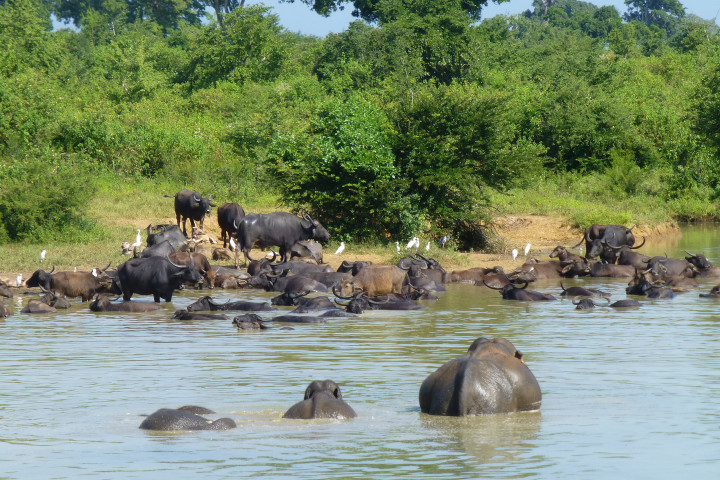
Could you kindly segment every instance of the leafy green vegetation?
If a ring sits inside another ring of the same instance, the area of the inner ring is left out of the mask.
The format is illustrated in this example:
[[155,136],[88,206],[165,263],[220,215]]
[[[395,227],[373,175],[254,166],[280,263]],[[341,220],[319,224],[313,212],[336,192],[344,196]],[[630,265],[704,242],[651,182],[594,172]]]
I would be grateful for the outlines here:
[[[0,0],[0,231],[0,245],[36,242],[114,244],[148,223],[172,217],[172,204],[161,197],[187,186],[220,202],[237,201],[249,211],[304,210],[321,219],[337,239],[385,244],[416,235],[431,239],[450,233],[458,249],[493,249],[492,218],[501,213],[559,213],[579,227],[594,223],[657,223],[672,220],[720,220],[720,41],[714,21],[686,17],[680,1],[629,1],[627,13],[577,0],[538,1],[524,15],[480,19],[485,1],[376,0],[371,2],[301,1],[324,15],[348,2],[361,18],[342,33],[319,38],[286,32],[268,8],[234,2],[178,1],[160,5],[146,2]],[[79,30],[51,31],[50,14],[73,21]],[[202,23],[204,5],[216,8],[214,21]]]

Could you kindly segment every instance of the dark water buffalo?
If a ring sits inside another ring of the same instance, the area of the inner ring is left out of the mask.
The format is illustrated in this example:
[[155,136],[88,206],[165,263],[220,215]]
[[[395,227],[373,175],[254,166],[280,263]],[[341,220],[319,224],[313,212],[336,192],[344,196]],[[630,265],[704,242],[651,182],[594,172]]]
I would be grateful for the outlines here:
[[312,260],[317,264],[323,264],[323,249],[321,244],[313,240],[302,240],[290,246],[290,258],[294,258],[298,257]]
[[228,240],[232,237],[236,236],[239,225],[241,221],[245,216],[245,210],[237,203],[233,202],[229,202],[224,204],[217,209],[218,224],[221,230],[221,238],[223,241],[223,248],[227,247]]
[[147,258],[155,256],[163,257],[167,257],[172,254],[176,253],[176,249],[174,245],[168,240],[164,240],[142,250],[138,258]]
[[313,292],[327,292],[328,290],[325,285],[308,277],[301,275],[293,275],[293,276],[281,278],[276,281],[274,285],[274,290],[282,289],[283,294],[270,300],[273,305],[280,305],[291,306],[296,305],[299,298],[307,295]]
[[44,294],[39,299],[41,302],[51,306],[57,309],[68,309],[72,306],[66,296],[57,294],[57,293],[52,291],[46,290],[42,287],[40,287]]
[[612,294],[597,289],[581,287],[571,287],[566,289],[561,281],[560,283],[562,290],[561,296],[570,296],[574,297],[578,296],[593,297],[608,297]]
[[226,311],[230,310],[243,311],[268,311],[273,310],[268,302],[234,301],[223,303],[218,303],[209,296],[204,296],[193,303],[187,306],[187,311],[191,312],[202,311]]
[[90,310],[97,312],[124,312],[139,313],[155,311],[163,308],[162,306],[155,303],[142,302],[124,301],[121,303],[112,302],[110,296],[105,294],[102,294],[97,297],[95,301],[90,304]]
[[618,250],[617,260],[617,264],[622,265],[630,265],[637,268],[643,269],[643,270],[647,268],[647,264],[651,257],[637,252],[632,251],[632,247],[623,246]]
[[446,363],[427,377],[420,388],[419,399],[421,411],[433,415],[463,416],[505,413],[536,410],[540,408],[542,396],[538,382],[523,360],[523,355],[507,340],[503,338],[489,339],[482,337],[474,341],[465,355]]
[[668,258],[666,254],[664,257],[660,256],[652,257],[648,262],[648,269],[653,275],[656,278],[667,276],[672,276],[681,275],[689,277],[693,277],[698,273],[698,269],[690,262],[684,259]]
[[238,244],[238,249],[242,250],[246,264],[250,259],[249,252],[255,244],[264,247],[277,246],[283,262],[290,259],[290,248],[299,241],[312,239],[322,242],[329,240],[331,234],[318,222],[305,213],[302,218],[286,212],[275,212],[270,214],[249,214],[240,223],[237,234]]
[[91,300],[96,294],[110,291],[112,284],[110,281],[105,282],[87,272],[75,272],[63,271],[54,273],[54,268],[49,273],[39,268],[26,282],[26,286],[31,287],[41,287],[48,291],[52,291],[70,298],[77,297],[81,297],[83,302]]
[[118,277],[124,300],[129,301],[134,293],[145,295],[152,294],[155,302],[159,302],[162,297],[166,302],[170,302],[174,291],[184,283],[198,284],[202,282],[203,278],[191,259],[190,264],[186,266],[175,264],[166,258],[158,257],[152,257],[143,259],[130,259],[118,267]]
[[236,423],[230,418],[221,418],[212,422],[196,413],[201,412],[213,413],[209,410],[191,406],[188,406],[177,409],[162,409],[158,410],[144,419],[139,428],[148,430],[167,431],[198,430],[225,430],[232,429],[237,427]]
[[[641,262],[645,256],[632,251],[643,247],[647,239],[643,236],[643,239],[640,245],[632,246],[624,244],[616,245],[612,244],[610,241],[606,242],[600,256],[604,262],[612,264],[618,263],[619,264],[634,265]],[[620,257],[623,257],[623,262],[620,261]]]
[[705,298],[720,298],[720,285],[716,285],[716,286],[712,288],[708,294],[699,294],[700,297]]
[[693,254],[686,251],[689,256],[684,259],[696,267],[697,271],[697,276],[704,277],[715,277],[720,276],[720,267],[715,266],[708,260],[704,254]]
[[147,240],[146,242],[148,247],[161,243],[167,240],[174,247],[176,251],[183,251],[187,249],[186,244],[187,239],[178,225],[149,225],[146,229],[147,233]]
[[613,303],[609,305],[610,307],[617,308],[627,308],[638,307],[642,305],[639,301],[632,299],[623,299],[625,300],[620,300]]
[[291,260],[286,262],[282,262],[277,264],[270,264],[269,266],[273,273],[291,273],[297,275],[304,275],[311,272],[335,273],[329,265],[319,265],[298,260]]
[[261,317],[256,314],[245,314],[234,317],[233,321],[232,323],[240,330],[263,330],[268,328],[267,326],[261,318]]
[[675,294],[672,289],[666,286],[663,281],[655,281],[650,270],[642,271],[637,270],[633,278],[628,284],[625,292],[629,295],[635,295],[646,296],[649,298],[657,298],[661,299],[668,298],[674,298]]
[[354,276],[358,273],[361,269],[374,263],[370,261],[357,261],[351,262],[347,261],[343,261],[336,271],[339,273],[349,273]]
[[[624,245],[632,247],[635,243],[635,238],[631,230],[635,227],[628,228],[622,225],[603,225],[595,224],[585,229],[584,238],[586,248],[585,259],[593,258],[601,253],[604,245],[610,244],[617,247]],[[576,245],[580,245],[582,241]]]
[[[580,296],[578,296],[573,299],[573,304],[576,305],[576,309],[579,310],[591,309],[595,307],[597,299],[589,298],[583,298]],[[606,304],[610,304],[610,300],[606,297],[599,297],[606,301]]]
[[[342,300],[335,300],[339,305],[346,307],[346,312],[356,314],[361,314],[367,310],[392,310],[399,311],[424,309],[425,307],[419,305],[407,296],[403,294],[388,294],[381,296],[370,297],[367,293],[362,291],[349,296],[342,296],[334,291],[337,297]],[[344,304],[343,300],[347,300]]]
[[187,238],[186,223],[187,219],[190,219],[192,229],[196,226],[194,222],[199,221],[199,228],[202,229],[205,215],[210,212],[210,207],[215,207],[216,205],[212,203],[211,197],[204,197],[197,192],[186,189],[183,189],[174,195],[174,205],[178,228],[182,220],[182,230]]
[[524,286],[520,287],[510,283],[501,288],[492,287],[485,282],[485,285],[496,290],[499,290],[503,299],[507,300],[530,301],[548,301],[557,300],[554,296],[535,291],[530,291],[526,290],[528,282],[524,282]]
[[192,252],[177,252],[169,255],[169,259],[174,263],[180,265],[190,265],[190,258],[192,257],[193,262],[205,279],[206,284],[210,289],[214,288],[216,273],[215,269],[210,264],[206,256],[200,253]]
[[189,312],[185,309],[180,309],[175,311],[175,312],[171,318],[178,320],[190,321],[201,320],[228,320],[228,317],[222,314],[193,313]]
[[348,419],[355,418],[357,414],[343,399],[338,385],[334,381],[328,380],[323,381],[314,381],[310,383],[305,392],[303,401],[297,403],[288,409],[282,418],[295,419],[313,419],[317,418]]

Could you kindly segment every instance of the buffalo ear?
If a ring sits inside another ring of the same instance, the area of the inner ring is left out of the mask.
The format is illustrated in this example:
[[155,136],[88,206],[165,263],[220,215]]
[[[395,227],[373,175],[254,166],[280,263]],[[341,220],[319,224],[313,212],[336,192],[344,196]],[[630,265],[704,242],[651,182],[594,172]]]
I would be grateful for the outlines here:
[[514,355],[517,359],[521,360],[523,359],[523,355],[521,351],[516,350]]
[[332,393],[334,397],[340,400],[342,400],[342,395],[338,386],[333,391]]

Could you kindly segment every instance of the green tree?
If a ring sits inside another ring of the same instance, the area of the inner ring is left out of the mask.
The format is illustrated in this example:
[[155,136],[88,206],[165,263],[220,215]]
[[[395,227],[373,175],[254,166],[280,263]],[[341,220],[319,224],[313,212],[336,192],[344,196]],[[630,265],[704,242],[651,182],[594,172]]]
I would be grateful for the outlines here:
[[388,235],[409,235],[419,230],[421,217],[408,198],[402,196],[404,180],[396,169],[388,135],[389,126],[387,120],[380,110],[358,96],[353,96],[345,102],[331,101],[316,112],[308,130],[298,134],[280,135],[272,145],[270,174],[285,203],[297,209],[308,208],[326,223],[331,232],[344,238],[363,239],[381,239]]
[[223,28],[213,24],[204,28],[191,52],[189,62],[181,77],[192,89],[209,87],[223,80],[241,84],[249,80],[262,81],[273,79],[280,75],[288,52],[281,38],[281,30],[277,15],[269,14],[270,8],[262,6],[253,6],[248,8],[236,9],[225,17]]
[[[344,9],[346,4],[351,4],[353,8],[353,15],[370,22],[377,21],[384,22],[396,18],[399,12],[414,12],[425,17],[424,13],[437,8],[443,8],[448,5],[459,5],[472,19],[476,20],[480,18],[482,7],[488,5],[488,0],[447,0],[440,2],[433,0],[298,0],[312,8],[315,12],[326,16],[335,11]],[[503,3],[510,0],[493,0],[497,3]],[[293,4],[295,0],[282,0]]]
[[678,25],[680,20],[685,16],[685,10],[679,0],[624,0],[629,9],[624,16],[627,22],[635,20],[642,22],[648,27],[656,26],[665,31],[669,36],[673,34]]

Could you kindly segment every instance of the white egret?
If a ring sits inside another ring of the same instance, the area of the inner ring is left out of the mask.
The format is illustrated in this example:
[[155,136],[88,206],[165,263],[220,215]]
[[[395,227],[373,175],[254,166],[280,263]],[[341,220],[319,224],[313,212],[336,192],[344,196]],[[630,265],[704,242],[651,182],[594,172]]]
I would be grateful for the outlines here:
[[529,242],[525,247],[524,251],[524,255],[527,256],[530,250],[531,246],[531,245]]
[[340,245],[335,252],[335,255],[339,255],[344,251],[345,247],[344,241],[341,241]]
[[399,244],[399,241],[394,242],[396,243],[396,248],[398,255],[401,251],[400,246]]
[[518,254],[518,250],[517,249],[513,249],[511,253],[512,253],[512,259],[515,260]]
[[428,253],[430,249],[430,242],[427,242],[425,249]]
[[415,242],[415,241],[417,237],[413,237],[407,244],[405,248],[408,249],[412,248],[414,246]]
[[18,287],[22,286],[23,283],[22,278],[22,274],[18,274],[16,278],[16,286]]
[[237,247],[236,248],[236,244],[232,236],[230,236],[229,241],[230,249],[231,251],[235,251]]
[[75,266],[73,271],[76,272],[77,272],[77,266],[76,268]]
[[131,245],[130,246],[131,248],[140,247],[142,244],[140,232],[140,229],[137,230],[136,241]]
[[445,245],[450,238],[450,237],[451,236],[446,234],[437,241],[438,245],[440,248],[444,248]]
[[46,256],[46,250],[42,250],[40,253],[40,261],[41,263],[45,260]]

